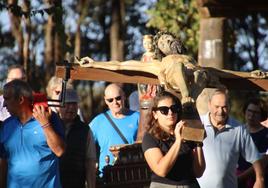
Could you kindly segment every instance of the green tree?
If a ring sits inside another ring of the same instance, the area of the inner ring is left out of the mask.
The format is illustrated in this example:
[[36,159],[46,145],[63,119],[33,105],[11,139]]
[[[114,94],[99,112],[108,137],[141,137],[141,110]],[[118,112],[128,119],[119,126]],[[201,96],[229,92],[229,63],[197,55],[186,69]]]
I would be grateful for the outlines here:
[[199,30],[199,17],[198,10],[196,5],[196,1],[188,0],[160,0],[156,2],[154,7],[147,11],[150,17],[146,27],[152,27],[157,29],[171,32],[183,40],[187,48],[190,55],[197,57],[198,48]]

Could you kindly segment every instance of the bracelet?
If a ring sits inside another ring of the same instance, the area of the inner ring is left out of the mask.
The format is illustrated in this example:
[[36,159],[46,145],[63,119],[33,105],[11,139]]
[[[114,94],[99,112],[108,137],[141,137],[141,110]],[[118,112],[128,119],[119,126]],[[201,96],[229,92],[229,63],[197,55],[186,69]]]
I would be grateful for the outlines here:
[[50,122],[48,122],[42,125],[41,126],[43,129],[50,126]]

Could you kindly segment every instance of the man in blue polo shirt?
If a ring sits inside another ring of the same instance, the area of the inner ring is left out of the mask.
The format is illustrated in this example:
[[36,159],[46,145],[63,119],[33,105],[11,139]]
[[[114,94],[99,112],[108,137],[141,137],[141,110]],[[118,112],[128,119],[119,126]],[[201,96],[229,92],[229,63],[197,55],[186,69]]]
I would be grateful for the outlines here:
[[204,155],[206,163],[206,168],[202,177],[197,180],[202,188],[237,188],[237,178],[235,174],[239,156],[240,153],[248,162],[253,164],[256,178],[255,187],[264,188],[264,183],[263,172],[260,161],[260,155],[253,141],[245,127],[229,116],[229,106],[228,97],[225,90],[220,90],[216,89],[209,99],[208,109],[209,107],[209,113],[201,117],[207,136],[203,142],[204,146],[203,147]]
[[32,107],[33,96],[30,86],[25,82],[21,80],[14,80],[4,85],[4,104],[11,115],[12,116],[4,121],[0,131],[0,144],[3,149],[2,162],[6,163],[8,168],[7,173],[7,187],[12,188],[56,188],[60,188],[61,186],[59,179],[58,159],[56,159],[64,153],[64,143],[60,136],[62,134],[60,124],[54,115],[53,117],[50,109],[46,110],[43,106],[38,106]]

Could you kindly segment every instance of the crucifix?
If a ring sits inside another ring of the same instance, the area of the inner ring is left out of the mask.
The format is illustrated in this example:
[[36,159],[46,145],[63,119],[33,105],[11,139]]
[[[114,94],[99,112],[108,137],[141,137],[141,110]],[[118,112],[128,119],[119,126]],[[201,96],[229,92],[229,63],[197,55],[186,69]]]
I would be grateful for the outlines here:
[[[103,81],[116,82],[131,83],[138,84],[136,83],[151,84],[160,84],[158,77],[158,72],[154,73],[152,68],[147,72],[143,70],[143,66],[151,68],[151,67],[155,63],[150,63],[146,64],[139,61],[134,61],[130,61],[120,62],[116,61],[100,62],[91,62],[91,65],[80,66],[79,64],[70,64],[70,79],[77,80],[84,80]],[[253,90],[268,91],[268,79],[267,74],[259,71],[249,72],[244,72],[224,70],[208,67],[199,67],[218,78],[218,81],[228,89],[235,90]],[[59,77],[64,77],[66,70],[65,66],[58,65],[56,71],[56,75]],[[204,85],[204,88],[209,88],[214,87],[209,85]],[[156,61],[156,65],[161,62]]]
[[[71,66],[70,79],[97,80],[102,80],[114,82],[152,84],[157,84],[162,85],[165,89],[178,96],[181,100],[183,107],[183,119],[189,122],[183,132],[184,140],[202,141],[204,137],[204,131],[195,104],[197,98],[203,90],[205,88],[234,88],[241,89],[241,87],[252,88],[260,90],[268,90],[268,73],[259,71],[247,72],[241,72],[226,70],[222,70],[209,67],[201,67],[196,64],[192,57],[185,55],[185,50],[181,42],[171,34],[164,32],[159,34],[154,42],[154,46],[159,50],[158,59],[150,58],[145,62],[132,60],[122,62],[116,61],[98,62],[88,57],[80,58],[82,59],[75,59],[75,63]],[[138,136],[140,140],[144,132],[145,128],[140,125]],[[57,76],[61,77],[63,73],[62,67],[57,66]]]
[[[140,61],[128,61],[120,62],[116,61],[100,62],[94,61],[87,57],[77,60],[77,64],[71,64],[70,79],[93,80],[103,80],[113,82],[133,83],[156,84],[163,84],[165,88],[180,95],[183,105],[193,104],[198,96],[204,88],[213,87],[224,86],[229,89],[250,89],[268,91],[268,80],[267,73],[258,71],[250,72],[240,72],[227,70],[223,70],[207,67],[200,67],[196,66],[189,69],[184,65],[191,61],[191,58],[185,55],[168,55],[160,61],[156,60],[142,64]],[[202,138],[203,132],[199,124],[194,132],[192,128],[186,129],[187,133],[185,133],[189,140],[202,141],[203,137]],[[56,75],[63,78],[65,71],[65,66],[57,66]],[[201,76],[199,79],[195,77],[196,71],[201,71]]]

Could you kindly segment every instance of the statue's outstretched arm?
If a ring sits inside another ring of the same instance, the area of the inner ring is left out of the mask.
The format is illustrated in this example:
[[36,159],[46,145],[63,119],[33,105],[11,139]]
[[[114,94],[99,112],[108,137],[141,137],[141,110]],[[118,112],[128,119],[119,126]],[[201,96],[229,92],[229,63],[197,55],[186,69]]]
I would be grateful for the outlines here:
[[85,67],[99,68],[109,70],[121,70],[140,71],[145,72],[153,74],[157,76],[159,75],[161,69],[161,65],[159,61],[155,60],[151,61],[153,62],[141,63],[143,62],[133,60],[121,62],[117,61],[100,61],[98,62],[88,57],[83,57],[85,58],[81,58],[80,60],[76,58],[75,61],[75,63],[79,64],[80,66]]
[[259,70],[254,70],[256,71],[252,71],[250,74],[251,77],[254,78],[268,78],[268,72],[266,72]]

